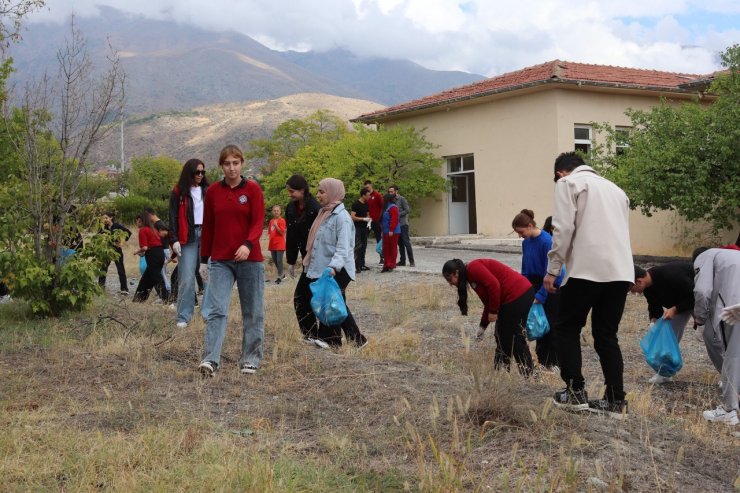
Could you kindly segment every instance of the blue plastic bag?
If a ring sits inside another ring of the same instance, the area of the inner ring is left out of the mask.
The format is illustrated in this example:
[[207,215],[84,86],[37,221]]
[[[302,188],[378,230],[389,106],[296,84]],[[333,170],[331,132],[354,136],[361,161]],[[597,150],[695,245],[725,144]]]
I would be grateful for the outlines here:
[[526,333],[527,339],[531,341],[541,339],[551,330],[544,310],[544,306],[540,303],[536,303],[531,306],[528,316],[526,327]]
[[310,303],[312,310],[321,323],[330,326],[335,326],[341,324],[347,317],[347,309],[339,286],[334,278],[331,274],[331,268],[326,268],[321,277],[309,285],[312,295]]
[[140,274],[141,275],[143,275],[146,270],[147,266],[147,264],[146,260],[144,256],[140,256],[139,266]]
[[381,240],[377,242],[376,248],[376,252],[380,255],[382,256],[383,255],[382,246],[382,238]]
[[640,342],[640,346],[648,364],[652,368],[661,376],[668,377],[675,375],[682,367],[683,363],[678,342],[670,323],[661,317],[647,332]]

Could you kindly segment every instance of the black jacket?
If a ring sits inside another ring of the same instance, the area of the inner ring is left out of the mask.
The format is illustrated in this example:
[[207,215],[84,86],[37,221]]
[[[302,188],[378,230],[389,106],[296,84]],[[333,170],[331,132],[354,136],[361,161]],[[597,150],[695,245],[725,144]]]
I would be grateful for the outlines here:
[[660,318],[663,314],[663,308],[676,307],[678,313],[694,310],[694,270],[692,262],[680,261],[674,261],[649,269],[653,284],[644,290],[644,295],[648,303],[649,318]]
[[310,229],[321,208],[321,206],[313,196],[308,196],[304,203],[304,209],[300,217],[297,215],[296,204],[293,200],[286,206],[286,223],[287,227],[286,240],[286,260],[289,265],[295,265],[299,251],[302,257],[306,254],[306,245]]

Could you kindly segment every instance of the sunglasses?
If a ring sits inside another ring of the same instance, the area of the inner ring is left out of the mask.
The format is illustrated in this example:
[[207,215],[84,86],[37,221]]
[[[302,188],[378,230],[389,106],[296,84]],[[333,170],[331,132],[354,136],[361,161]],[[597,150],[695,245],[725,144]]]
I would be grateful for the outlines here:
[[205,176],[206,172],[203,170],[198,170],[194,172],[194,176]]

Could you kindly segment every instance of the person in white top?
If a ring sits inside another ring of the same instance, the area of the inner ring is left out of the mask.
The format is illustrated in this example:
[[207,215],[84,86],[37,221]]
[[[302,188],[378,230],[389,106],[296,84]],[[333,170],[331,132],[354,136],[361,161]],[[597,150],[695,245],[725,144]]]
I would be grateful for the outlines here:
[[[629,233],[629,201],[623,190],[598,174],[575,152],[559,154],[554,166],[556,184],[553,219],[553,235],[552,248],[548,254],[548,268],[543,284],[550,293],[556,292],[555,281],[565,263],[568,271],[561,287],[560,309],[555,326],[556,347],[561,369],[561,376],[567,387],[552,396],[556,406],[572,410],[602,413],[620,419],[627,411],[623,381],[623,361],[617,335],[629,288],[634,282],[634,272]],[[600,360],[606,387],[604,399],[588,401],[582,369],[580,334],[590,311],[594,346]]]
[[200,264],[201,226],[203,222],[204,201],[208,184],[205,174],[205,164],[199,159],[191,158],[184,165],[178,182],[171,192],[169,204],[169,219],[172,236],[175,240],[172,247],[179,260],[178,271],[177,328],[185,328],[193,317],[196,296],[195,291],[196,273]]

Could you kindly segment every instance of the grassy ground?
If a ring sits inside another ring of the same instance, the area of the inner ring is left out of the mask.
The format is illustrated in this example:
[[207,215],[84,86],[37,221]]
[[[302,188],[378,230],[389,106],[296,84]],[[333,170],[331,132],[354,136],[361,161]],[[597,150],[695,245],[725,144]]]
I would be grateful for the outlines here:
[[[562,384],[552,373],[531,380],[492,369],[493,341],[472,342],[478,316],[461,317],[454,303],[454,291],[438,276],[395,274],[363,274],[349,289],[350,305],[370,343],[364,350],[323,351],[301,342],[292,311],[293,281],[266,287],[267,312],[264,365],[256,375],[244,376],[238,372],[239,343],[238,303],[232,305],[222,368],[214,379],[202,379],[196,369],[202,349],[203,323],[197,319],[185,330],[174,329],[174,313],[158,304],[132,304],[129,299],[107,296],[87,313],[49,321],[32,320],[22,302],[0,306],[0,474],[3,491],[448,491],[740,491],[739,439],[729,427],[705,423],[700,412],[718,404],[717,376],[690,327],[682,343],[686,364],[675,383],[656,388],[645,383],[650,374],[637,345],[645,323],[645,301],[631,296],[619,335],[625,355],[625,377],[631,413],[626,421],[564,413],[551,407],[548,396]],[[587,332],[584,347],[584,364],[591,395],[600,394],[600,369]]]

